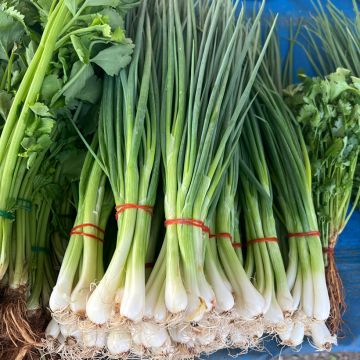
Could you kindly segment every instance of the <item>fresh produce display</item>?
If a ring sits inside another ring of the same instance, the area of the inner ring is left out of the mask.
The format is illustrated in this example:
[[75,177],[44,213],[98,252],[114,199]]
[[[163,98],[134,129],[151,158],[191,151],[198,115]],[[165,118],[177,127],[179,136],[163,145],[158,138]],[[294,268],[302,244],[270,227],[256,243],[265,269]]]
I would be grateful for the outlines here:
[[[224,0],[11,0],[0,5],[0,358],[21,359],[40,355],[68,359],[108,358],[191,359],[226,348],[242,353],[263,349],[263,339],[271,336],[282,346],[298,348],[307,338],[317,350],[329,350],[337,343],[344,303],[343,290],[333,257],[335,243],[356,208],[360,193],[355,190],[359,170],[360,134],[360,97],[357,24],[333,6],[314,5],[316,15],[294,27],[290,20],[290,51],[284,63],[281,58],[276,15],[267,16],[264,1],[248,10],[240,1]],[[298,84],[294,84],[292,50],[296,40],[301,43],[319,77],[300,75]],[[360,14],[354,3],[357,19]]]

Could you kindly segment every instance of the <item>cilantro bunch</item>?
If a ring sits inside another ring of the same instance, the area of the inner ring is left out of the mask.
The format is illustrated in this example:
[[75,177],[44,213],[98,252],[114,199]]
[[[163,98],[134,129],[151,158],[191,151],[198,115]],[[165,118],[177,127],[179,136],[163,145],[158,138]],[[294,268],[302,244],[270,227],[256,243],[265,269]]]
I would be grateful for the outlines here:
[[359,193],[354,202],[352,208],[349,212],[351,194],[354,183],[354,178],[360,150],[360,79],[351,76],[349,70],[338,68],[335,72],[323,78],[311,78],[304,75],[301,76],[302,83],[287,90],[288,100],[294,112],[301,127],[311,163],[313,194],[321,235],[323,246],[325,250],[329,247],[333,248],[339,235],[346,225],[359,198]]

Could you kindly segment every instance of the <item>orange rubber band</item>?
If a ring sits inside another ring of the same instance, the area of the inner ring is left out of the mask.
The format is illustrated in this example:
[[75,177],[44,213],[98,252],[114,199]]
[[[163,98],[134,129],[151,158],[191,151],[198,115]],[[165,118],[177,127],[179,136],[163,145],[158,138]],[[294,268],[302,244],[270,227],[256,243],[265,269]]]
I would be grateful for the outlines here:
[[126,210],[129,209],[139,209],[144,211],[151,215],[153,214],[153,206],[147,205],[141,205],[130,203],[125,203],[127,204],[123,204],[115,206],[116,213],[115,216],[116,220],[118,220],[118,216]]
[[232,243],[233,248],[242,248],[243,246],[243,244],[241,243]]
[[327,253],[330,254],[334,253],[334,247],[330,247],[330,246],[328,247],[323,247],[322,249],[323,253]]
[[103,242],[103,239],[93,234],[91,234],[81,231],[77,231],[75,230],[81,229],[85,227],[90,227],[94,228],[103,234],[105,233],[104,229],[101,228],[94,224],[89,223],[85,223],[76,226],[72,228],[70,232],[70,236],[73,235],[80,235],[94,239],[98,241]]
[[83,223],[85,224],[81,224],[76,226],[71,229],[71,233],[76,230],[79,229],[83,228],[84,227],[92,227],[96,229],[102,233],[104,234],[105,232],[103,229],[96,225],[89,223]]
[[[232,240],[232,237],[230,233],[217,233],[215,234],[211,234],[210,233],[209,238],[219,238],[228,239]],[[243,244],[241,243],[232,243],[232,247],[235,248],[242,248],[243,246]]]
[[309,231],[307,232],[291,233],[287,234],[287,236],[288,238],[293,237],[303,237],[316,236],[320,236],[321,233],[318,231]]
[[217,233],[213,234],[211,234],[210,233],[209,238],[226,238],[232,240],[232,237],[230,233]]
[[201,228],[203,232],[205,232],[209,233],[210,231],[209,227],[206,226],[203,221],[189,218],[187,219],[171,219],[165,220],[164,224],[165,226],[176,225],[188,225]]
[[247,245],[251,245],[256,243],[269,242],[276,242],[276,243],[278,242],[278,238],[276,237],[263,237],[265,238],[260,238],[249,240],[247,241]]
[[210,237],[210,228],[204,224],[202,230],[204,232],[209,234]]
[[78,225],[72,228],[70,232],[70,235],[80,235],[88,237],[92,239],[94,239],[101,242],[105,242],[104,241],[101,237],[81,231],[75,231],[75,230],[84,228],[85,227],[92,227],[97,230],[101,232],[103,235],[105,232],[105,231],[99,227],[93,224],[88,223],[84,224]]

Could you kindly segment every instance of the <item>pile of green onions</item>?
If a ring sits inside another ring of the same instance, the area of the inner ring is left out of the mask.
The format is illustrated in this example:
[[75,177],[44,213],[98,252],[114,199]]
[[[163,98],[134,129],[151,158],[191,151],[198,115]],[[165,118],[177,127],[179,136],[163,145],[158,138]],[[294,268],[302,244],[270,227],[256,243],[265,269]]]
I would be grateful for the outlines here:
[[[0,59],[0,118],[4,121],[0,141],[0,279],[5,299],[0,304],[0,313],[3,319],[1,341],[39,347],[43,352],[77,360],[94,357],[127,358],[193,358],[228,347],[245,352],[262,348],[265,337],[274,336],[282,346],[299,347],[307,335],[318,350],[329,350],[336,341],[335,330],[329,326],[331,287],[327,288],[323,248],[331,245],[345,226],[352,188],[345,180],[354,178],[359,151],[358,80],[342,69],[322,80],[303,77],[303,84],[289,88],[283,96],[283,82],[292,81],[290,54],[283,75],[279,43],[275,30],[277,16],[263,27],[264,2],[256,6],[251,17],[240,1],[222,0],[100,0],[53,0],[52,5],[38,4],[36,26],[19,21],[25,28],[13,42],[22,41],[26,47],[25,56],[18,56],[18,49],[6,43],[7,59]],[[351,129],[340,137],[342,143],[352,135],[346,165],[347,172],[333,159],[325,163],[339,124],[323,114],[331,105]],[[319,24],[330,26],[321,7],[308,34],[311,44],[316,45],[315,35],[326,45],[329,39]],[[334,199],[321,192],[329,173],[347,188]],[[43,314],[47,306],[52,317],[40,342]],[[1,4],[0,17],[19,11]],[[331,6],[331,16],[340,24],[346,20]],[[316,49],[320,68],[327,67]],[[15,77],[15,73],[22,73],[22,81]],[[14,291],[17,300],[10,306]],[[35,36],[34,29],[43,31]]]

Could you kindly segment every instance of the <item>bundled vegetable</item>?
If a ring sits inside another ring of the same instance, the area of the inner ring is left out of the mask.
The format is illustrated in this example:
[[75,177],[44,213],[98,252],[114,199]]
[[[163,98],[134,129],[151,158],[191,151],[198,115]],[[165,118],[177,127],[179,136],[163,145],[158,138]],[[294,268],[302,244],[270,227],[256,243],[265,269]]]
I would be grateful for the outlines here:
[[[308,57],[313,67],[320,76],[325,76],[336,71],[338,67],[350,70],[352,75],[360,78],[360,56],[358,50],[360,46],[358,22],[360,18],[360,11],[357,3],[353,0],[354,16],[348,16],[339,9],[333,3],[329,2],[324,7],[319,0],[314,7],[315,15],[312,19],[306,26],[307,41],[310,46],[310,50],[304,47]],[[358,161],[357,168],[357,174],[355,178],[355,183],[353,187],[353,201],[355,201],[360,190],[360,161]]]
[[295,120],[275,86],[272,80],[272,74],[276,72],[265,62],[256,85],[256,90],[259,95],[255,101],[256,116],[264,120],[262,128],[262,136],[267,155],[267,161],[275,191],[275,204],[288,233],[289,249],[287,272],[287,281],[294,300],[294,307],[298,309],[297,314],[294,318],[293,327],[281,336],[283,341],[290,339],[293,328],[300,335],[309,332],[318,348],[329,348],[336,340],[332,337],[324,322],[329,318],[330,304],[326,284],[321,242],[315,210],[312,198],[311,168],[305,144],[299,127],[293,124]]
[[109,320],[120,311],[120,315],[132,320],[141,320],[144,314],[145,298],[145,257],[149,239],[152,210],[155,202],[159,168],[160,151],[158,141],[159,100],[153,59],[149,18],[146,14],[146,3],[145,1],[137,20],[136,44],[133,59],[128,69],[120,72],[119,76],[113,78],[107,77],[104,84],[99,126],[99,135],[101,162],[109,178],[116,204],[118,231],[117,244],[114,254],[102,280],[91,295],[87,303],[86,312],[90,320],[97,324],[102,324]]
[[[239,18],[235,19],[235,6],[229,2],[202,2],[194,9],[189,1],[183,6],[173,1],[158,12],[163,16],[158,20],[164,24],[160,29],[165,43],[162,48],[162,64],[159,72],[162,83],[162,116],[161,120],[162,152],[164,165],[166,234],[162,250],[147,284],[146,317],[161,324],[169,323],[169,332],[174,343],[182,346],[180,351],[196,354],[198,350],[211,351],[221,335],[226,338],[228,333],[226,329],[220,335],[215,325],[224,318],[224,312],[234,310],[233,317],[251,319],[262,313],[264,301],[247,278],[240,261],[231,245],[224,257],[233,262],[231,272],[238,274],[233,288],[227,288],[222,268],[215,264],[220,261],[208,250],[208,228],[205,224],[211,219],[210,208],[215,207],[221,190],[222,179],[231,160],[240,135],[252,85],[263,54],[258,57],[254,65],[250,61],[252,46],[257,40],[257,34],[262,8],[253,24],[248,29],[244,24],[244,8],[240,13]],[[198,27],[203,29],[200,37],[196,36]],[[232,291],[236,293],[235,300]]]
[[[273,196],[271,182],[260,132],[260,123],[252,109],[247,119],[241,144],[241,160],[244,171],[241,172],[241,188],[240,192],[242,209],[244,213],[247,247],[245,268],[249,277],[254,279],[255,284],[266,300],[266,310],[264,314],[264,321],[268,332],[274,332],[282,335],[291,325],[291,317],[296,309],[296,305],[290,291],[287,281],[284,263],[280,250],[273,207]],[[302,336],[296,339],[292,331],[290,338],[283,341],[286,345],[295,346],[302,342]]]
[[289,97],[288,101],[301,127],[309,156],[312,173],[312,187],[314,202],[318,220],[327,270],[327,281],[332,306],[331,310],[330,325],[333,333],[337,333],[341,322],[341,316],[345,306],[341,280],[335,265],[333,252],[338,238],[347,223],[359,200],[360,192],[359,192],[350,210],[350,203],[354,178],[360,150],[360,119],[359,115],[360,93],[359,79],[350,76],[350,71],[340,68],[323,79],[301,76],[302,83],[287,90]]
[[81,340],[86,346],[91,347],[105,337],[93,333],[92,329],[78,328],[78,318],[85,318],[86,301],[91,289],[91,285],[102,278],[104,270],[103,257],[103,244],[106,224],[113,206],[113,200],[111,191],[106,185],[106,176],[89,152],[85,160],[80,179],[79,188],[79,199],[77,215],[74,226],[71,231],[71,235],[56,283],[51,295],[49,304],[52,311],[53,319],[51,325],[47,330],[47,336],[57,337],[60,331],[64,337],[72,336],[79,341]]

